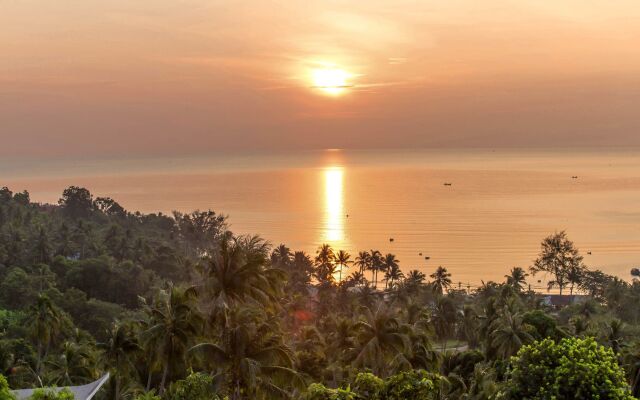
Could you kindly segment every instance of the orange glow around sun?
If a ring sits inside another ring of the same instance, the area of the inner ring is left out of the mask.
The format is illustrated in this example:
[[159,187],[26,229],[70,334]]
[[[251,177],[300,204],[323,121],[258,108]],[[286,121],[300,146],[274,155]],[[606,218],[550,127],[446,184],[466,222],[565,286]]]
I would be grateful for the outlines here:
[[337,95],[344,93],[347,88],[352,87],[349,83],[350,74],[343,70],[334,68],[320,68],[312,70],[312,78],[313,88],[318,89],[326,94]]

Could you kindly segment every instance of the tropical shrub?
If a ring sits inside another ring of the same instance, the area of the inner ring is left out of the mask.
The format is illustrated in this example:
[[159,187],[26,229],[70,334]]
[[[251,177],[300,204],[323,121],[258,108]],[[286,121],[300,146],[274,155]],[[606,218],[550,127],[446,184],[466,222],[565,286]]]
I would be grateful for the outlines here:
[[43,388],[45,389],[36,389],[33,394],[29,399],[32,400],[72,400],[75,398],[72,392],[67,388],[62,389],[61,391],[57,392],[51,389]]
[[135,397],[135,400],[161,400],[161,397],[156,395],[155,392],[155,390],[151,390],[151,391],[146,392]]
[[344,389],[340,388],[336,389],[326,388],[323,384],[313,383],[308,387],[306,395],[304,398],[306,400],[353,400],[362,399],[358,395],[349,388]]
[[436,399],[437,396],[436,385],[431,374],[423,370],[410,370],[412,371],[402,372],[387,379],[381,395],[381,399],[388,400],[427,400]]
[[558,400],[587,399],[629,400],[633,399],[626,381],[623,369],[619,366],[612,350],[596,343],[593,338],[582,339],[576,338],[562,339],[559,343],[549,339],[524,346],[511,361],[511,372],[507,374],[507,381],[500,398],[511,399],[529,399],[533,400],[554,399]]
[[380,378],[371,373],[359,373],[356,377],[354,383],[354,389],[362,399],[375,400],[379,398],[380,393],[384,387],[384,381]]
[[3,375],[0,375],[0,400],[14,400],[15,396],[10,391],[8,383],[6,379]]
[[221,397],[215,394],[213,386],[213,379],[210,375],[202,373],[192,373],[184,379],[176,382],[171,385],[168,394],[165,396],[167,400],[217,400]]

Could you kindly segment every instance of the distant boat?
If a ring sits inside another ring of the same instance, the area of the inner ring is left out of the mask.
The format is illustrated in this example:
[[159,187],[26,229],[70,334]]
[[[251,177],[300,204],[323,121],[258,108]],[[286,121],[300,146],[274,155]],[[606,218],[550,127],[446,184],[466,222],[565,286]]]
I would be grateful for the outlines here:
[[394,238],[390,238],[389,240],[390,242],[394,242]]
[[421,252],[420,251],[419,256],[422,256],[424,254]]
[[442,185],[447,186],[452,186],[452,183],[446,182]]
[[346,214],[346,218],[349,218],[349,214]]
[[572,176],[572,179],[578,179],[578,176]]
[[424,260],[428,260],[431,258],[428,256],[423,257],[426,259]]

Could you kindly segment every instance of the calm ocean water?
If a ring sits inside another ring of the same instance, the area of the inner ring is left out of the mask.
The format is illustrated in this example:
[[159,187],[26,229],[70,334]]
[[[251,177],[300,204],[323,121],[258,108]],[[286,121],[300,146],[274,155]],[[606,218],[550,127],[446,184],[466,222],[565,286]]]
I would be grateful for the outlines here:
[[[439,264],[449,269],[456,284],[476,286],[483,280],[501,280],[512,266],[528,267],[537,254],[541,239],[556,231],[565,230],[583,253],[587,264],[628,279],[630,268],[640,265],[640,150],[564,151],[469,150],[470,151],[333,151],[272,155],[222,155],[183,159],[174,158],[158,159],[38,162],[7,160],[0,162],[0,185],[8,185],[14,190],[28,189],[35,201],[56,202],[63,188],[72,184],[88,187],[94,194],[113,197],[128,209],[149,212],[179,210],[212,209],[229,215],[232,228],[236,233],[259,233],[274,244],[285,243],[292,248],[314,253],[317,246],[325,242],[352,253],[373,248],[396,254],[405,271],[416,268],[430,274]],[[543,286],[535,278],[529,281],[535,286]]]

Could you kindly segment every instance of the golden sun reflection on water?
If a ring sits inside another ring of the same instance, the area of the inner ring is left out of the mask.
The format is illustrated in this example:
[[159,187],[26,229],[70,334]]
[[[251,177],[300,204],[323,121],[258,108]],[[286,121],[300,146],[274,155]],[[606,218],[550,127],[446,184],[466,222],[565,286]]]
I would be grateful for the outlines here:
[[325,212],[325,224],[324,241],[334,246],[343,244],[345,238],[344,229],[344,193],[343,189],[344,185],[344,171],[342,167],[329,167],[324,170]]

